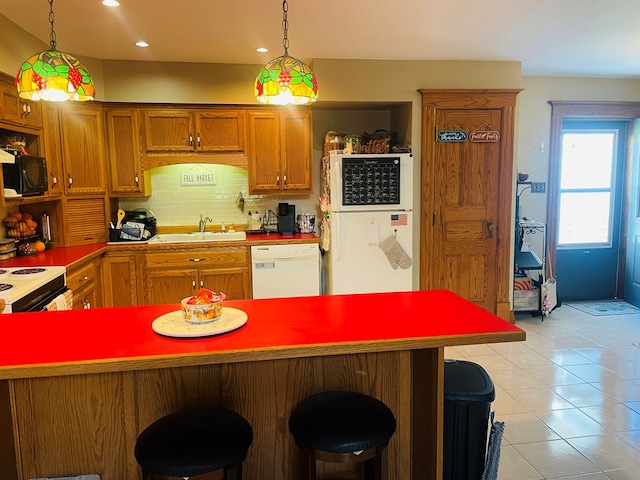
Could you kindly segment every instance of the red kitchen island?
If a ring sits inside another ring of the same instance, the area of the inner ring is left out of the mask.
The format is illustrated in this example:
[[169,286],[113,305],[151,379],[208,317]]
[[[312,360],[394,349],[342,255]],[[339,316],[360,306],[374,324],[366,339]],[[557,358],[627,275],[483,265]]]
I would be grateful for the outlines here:
[[[244,465],[244,480],[293,480],[297,451],[287,428],[289,413],[301,399],[319,391],[349,389],[373,395],[386,403],[394,412],[398,426],[389,446],[389,478],[399,480],[442,479],[443,391],[444,347],[449,346],[525,340],[525,332],[448,291],[420,291],[400,293],[329,296],[225,302],[225,306],[247,313],[247,324],[225,334],[199,338],[162,337],[151,329],[154,319],[180,308],[178,304],[6,315],[0,338],[0,475],[3,480],[18,480],[96,473],[104,480],[138,480],[141,473],[133,455],[137,435],[155,419],[184,407],[208,404],[223,405],[243,415],[253,426],[254,440]],[[322,465],[321,472],[350,473],[341,466]]]

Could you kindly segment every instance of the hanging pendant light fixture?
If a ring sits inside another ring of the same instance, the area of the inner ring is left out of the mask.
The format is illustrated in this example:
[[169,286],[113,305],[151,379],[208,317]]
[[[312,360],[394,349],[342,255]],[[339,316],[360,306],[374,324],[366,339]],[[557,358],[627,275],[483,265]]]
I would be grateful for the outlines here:
[[257,76],[255,83],[255,97],[261,103],[278,105],[297,104],[308,104],[316,101],[318,96],[318,86],[316,77],[311,68],[302,61],[288,55],[288,22],[287,18],[288,10],[288,2],[283,0],[283,19],[282,23],[284,35],[283,39],[284,55],[276,58],[267,63]]
[[92,77],[85,67],[75,57],[56,50],[56,35],[54,29],[54,23],[53,0],[48,0],[50,5],[49,22],[51,26],[50,43],[50,49],[34,55],[27,59],[19,69],[15,79],[15,85],[20,97],[32,100],[63,101],[67,100],[78,101],[94,100],[95,94],[95,88]]

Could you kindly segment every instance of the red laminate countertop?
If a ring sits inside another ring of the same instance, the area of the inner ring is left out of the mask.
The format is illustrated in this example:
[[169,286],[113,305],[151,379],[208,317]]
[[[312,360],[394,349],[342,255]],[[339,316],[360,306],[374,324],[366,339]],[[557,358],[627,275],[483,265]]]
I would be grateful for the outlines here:
[[[136,246],[151,250],[156,247],[173,247],[178,248],[212,246],[223,242],[195,243],[185,243],[175,244],[167,243],[152,245],[133,242],[129,244],[122,242],[118,244],[107,244],[103,243],[69,247],[56,247],[34,255],[24,256],[17,256],[0,262],[0,268],[5,267],[63,266],[68,266],[80,260],[105,248],[114,249]],[[234,241],[233,244],[244,245],[291,243],[319,243],[319,237],[314,234],[297,234],[289,236],[284,236],[277,233],[267,233],[263,234],[248,234],[245,241]]]
[[480,343],[524,340],[526,332],[448,291],[416,291],[411,292],[229,301],[224,305],[242,310],[248,314],[248,322],[237,330],[216,336],[193,339],[168,338],[157,334],[151,328],[153,320],[165,313],[180,309],[178,304],[36,313],[22,313],[2,316],[2,334],[0,338],[0,378],[22,378],[146,369],[203,364],[226,363],[326,355],[405,350]]
[[34,255],[22,256],[17,256],[7,260],[0,262],[0,267],[22,267],[45,266],[67,266],[90,255],[100,251],[107,245],[105,243],[70,247],[58,247],[38,253]]

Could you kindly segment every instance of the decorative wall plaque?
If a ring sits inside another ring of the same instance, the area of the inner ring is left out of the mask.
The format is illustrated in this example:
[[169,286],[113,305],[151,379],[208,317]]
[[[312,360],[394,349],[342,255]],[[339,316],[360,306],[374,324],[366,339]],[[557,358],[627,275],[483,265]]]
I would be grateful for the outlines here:
[[468,135],[466,131],[454,125],[449,125],[443,129],[436,132],[436,139],[438,142],[453,143],[461,143],[467,141]]
[[483,125],[474,130],[470,132],[469,137],[470,142],[479,143],[487,143],[498,142],[500,138],[499,132],[494,130],[492,127],[484,123]]

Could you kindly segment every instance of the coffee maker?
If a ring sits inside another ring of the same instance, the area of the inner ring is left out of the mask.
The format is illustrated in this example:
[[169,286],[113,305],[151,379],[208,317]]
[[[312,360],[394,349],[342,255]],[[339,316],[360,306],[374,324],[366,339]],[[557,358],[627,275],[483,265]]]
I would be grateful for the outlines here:
[[296,234],[296,222],[295,205],[290,204],[286,203],[278,203],[278,233],[285,236],[290,236]]

